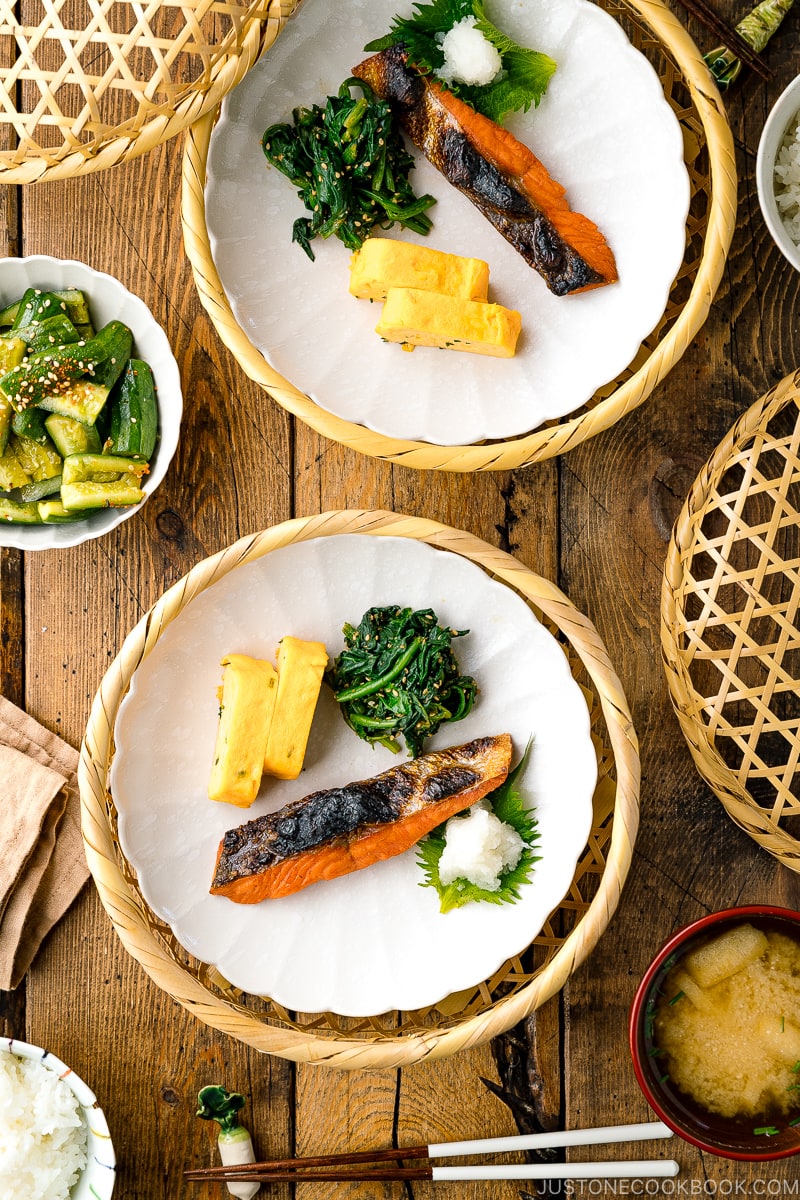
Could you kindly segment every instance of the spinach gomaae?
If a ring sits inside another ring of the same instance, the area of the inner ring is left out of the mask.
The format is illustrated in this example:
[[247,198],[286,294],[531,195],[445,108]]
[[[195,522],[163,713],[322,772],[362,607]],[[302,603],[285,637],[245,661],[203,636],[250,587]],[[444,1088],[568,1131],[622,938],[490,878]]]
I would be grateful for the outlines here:
[[416,759],[422,751],[424,739],[433,735],[443,723],[462,719],[472,708],[478,691],[475,679],[461,674],[450,641],[468,633],[441,626],[434,611],[392,606],[369,608],[357,626],[344,624],[345,646],[324,676],[341,708],[345,720],[362,739],[384,745],[396,753],[401,748],[397,738],[403,736],[409,756]]
[[[262,149],[268,161],[292,181],[310,215],[294,221],[292,238],[313,261],[312,239],[336,236],[351,250],[357,250],[375,226],[386,229],[397,223],[420,234],[427,234],[433,224],[425,211],[436,202],[431,195],[416,197],[408,177],[415,160],[407,150],[387,103],[377,99],[367,85],[353,78],[343,82],[336,96],[328,96],[324,105],[294,109],[292,123],[272,124],[262,135]],[[364,94],[355,99],[350,90],[358,87]]]

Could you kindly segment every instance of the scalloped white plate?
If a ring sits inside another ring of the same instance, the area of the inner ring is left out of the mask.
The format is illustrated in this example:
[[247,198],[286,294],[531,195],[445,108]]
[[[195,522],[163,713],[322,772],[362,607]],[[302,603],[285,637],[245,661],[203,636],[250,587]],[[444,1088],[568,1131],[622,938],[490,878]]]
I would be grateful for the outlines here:
[[[30,287],[54,289],[79,288],[85,292],[97,329],[115,318],[122,321],[133,331],[135,355],[147,361],[153,371],[158,397],[158,439],[150,470],[142,486],[147,499],[163,480],[177,447],[183,408],[180,373],[166,334],[143,301],[114,277],[98,271],[81,261],[36,255],[25,257],[0,259],[0,307],[12,303]],[[62,524],[26,525],[0,522],[0,546],[31,550],[71,547],[104,535],[141,509],[140,505],[98,510],[85,519]]]
[[[338,535],[285,546],[234,570],[195,598],[165,631],[137,670],[117,716],[111,788],[119,816],[119,840],[151,908],[169,923],[182,945],[246,992],[269,995],[290,1009],[360,1016],[421,1007],[481,981],[531,942],[567,891],[590,830],[596,765],[587,706],[560,646],[518,595],[468,560],[409,539]],[[444,727],[428,745],[430,750],[505,731],[513,735],[516,762],[532,734],[535,740],[523,790],[538,814],[541,859],[519,902],[512,905],[473,904],[442,916],[434,889],[421,887],[415,851],[276,901],[246,907],[208,894],[219,841],[226,830],[315,790],[371,776],[398,761],[387,749],[366,745],[346,726],[327,688],[322,688],[302,776],[296,781],[265,780],[257,800],[249,811],[207,800],[206,789],[216,730],[220,658],[231,651],[272,658],[278,641],[285,633],[325,642],[332,657],[343,648],[342,625],[358,621],[369,606],[393,603],[434,609],[442,621],[471,632],[454,643],[462,671],[474,675],[481,689],[478,701],[466,720]]]
[[516,41],[549,52],[559,65],[540,108],[508,118],[507,126],[536,153],[566,189],[571,205],[596,220],[616,254],[620,282],[583,295],[558,298],[466,199],[419,155],[412,177],[416,192],[434,194],[433,230],[425,240],[395,227],[388,235],[487,260],[490,266],[490,298],[523,312],[523,331],[516,357],[508,361],[420,348],[411,353],[383,342],[374,331],[380,307],[348,295],[349,253],[337,239],[314,240],[315,263],[291,242],[291,223],[305,212],[292,184],[264,160],[259,140],[270,123],[290,120],[293,107],[324,102],[365,56],[363,45],[388,31],[393,13],[411,11],[409,0],[349,0],[346,17],[326,0],[305,0],[269,52],[225,100],[209,148],[206,215],[214,262],[238,323],[269,364],[324,409],[384,435],[446,445],[517,436],[576,409],[628,365],[665,310],[669,290],[682,261],[690,190],[679,123],[665,98],[657,74],[611,16],[587,0],[510,0],[496,19]]

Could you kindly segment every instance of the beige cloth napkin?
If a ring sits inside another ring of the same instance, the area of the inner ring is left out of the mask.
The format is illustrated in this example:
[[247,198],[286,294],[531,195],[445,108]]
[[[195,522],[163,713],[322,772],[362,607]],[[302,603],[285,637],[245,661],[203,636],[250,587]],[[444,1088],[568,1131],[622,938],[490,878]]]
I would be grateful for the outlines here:
[[17,988],[47,933],[61,919],[89,876],[80,828],[80,805],[77,778],[78,752],[0,695],[0,990]]

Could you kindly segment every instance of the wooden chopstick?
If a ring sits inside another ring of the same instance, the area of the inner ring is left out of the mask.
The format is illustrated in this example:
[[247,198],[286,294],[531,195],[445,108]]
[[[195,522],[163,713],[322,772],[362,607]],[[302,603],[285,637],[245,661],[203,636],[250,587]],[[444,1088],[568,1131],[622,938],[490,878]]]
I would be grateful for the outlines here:
[[415,1146],[406,1148],[395,1148],[337,1153],[270,1160],[264,1162],[240,1165],[234,1168],[217,1165],[212,1167],[191,1169],[183,1173],[188,1177],[197,1177],[208,1178],[216,1176],[223,1177],[223,1173],[233,1169],[248,1172],[296,1171],[319,1167],[399,1161],[409,1159],[428,1158],[429,1146]]
[[735,51],[741,60],[765,80],[771,79],[774,74],[761,57],[741,36],[735,29],[730,27],[704,0],[680,0],[685,10],[718,36],[728,48]]
[[673,1177],[679,1173],[679,1164],[674,1160],[656,1160],[639,1161],[612,1161],[540,1164],[531,1164],[436,1166],[429,1164],[408,1168],[391,1166],[361,1169],[354,1166],[342,1168],[264,1171],[262,1164],[201,1169],[185,1171],[183,1177],[194,1181],[227,1183],[236,1182],[288,1182],[292,1183],[390,1181],[425,1180],[434,1182],[480,1180],[521,1180]]
[[267,1171],[262,1164],[250,1164],[242,1166],[219,1167],[184,1171],[184,1177],[188,1180],[211,1182],[320,1182],[420,1180],[432,1180],[434,1168],[430,1165],[406,1168],[389,1166],[361,1169],[355,1166],[328,1170],[311,1168],[300,1170],[296,1169],[272,1170],[272,1163]]
[[[671,1138],[674,1132],[659,1120],[639,1123],[448,1142],[418,1146],[346,1152],[272,1160],[233,1167],[218,1166],[190,1169],[184,1172],[185,1178],[196,1180],[227,1180],[248,1178],[252,1180],[296,1181],[312,1178],[310,1171],[326,1167],[351,1169],[358,1164],[373,1164],[373,1169],[360,1175],[347,1174],[346,1178],[415,1178],[426,1179],[437,1178],[430,1166],[414,1168],[394,1168],[391,1176],[375,1174],[374,1164],[395,1163],[403,1160],[503,1153],[580,1145],[592,1145]],[[318,1173],[313,1177],[334,1179],[332,1174]],[[397,1174],[398,1171],[412,1170],[423,1174]],[[346,1177],[338,1176],[336,1181],[341,1181]]]

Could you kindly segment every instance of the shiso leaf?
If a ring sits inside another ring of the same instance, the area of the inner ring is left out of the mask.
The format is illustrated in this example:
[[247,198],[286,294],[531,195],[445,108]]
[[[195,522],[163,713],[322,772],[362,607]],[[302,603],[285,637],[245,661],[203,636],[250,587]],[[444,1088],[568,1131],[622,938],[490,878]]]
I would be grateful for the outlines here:
[[475,17],[478,30],[499,51],[503,70],[494,82],[481,86],[449,83],[443,85],[476,110],[497,123],[501,123],[510,112],[528,111],[531,105],[538,106],[557,65],[551,57],[541,52],[520,46],[494,25],[486,15],[483,0],[431,0],[429,4],[415,3],[413,15],[408,18],[394,17],[390,33],[368,44],[364,50],[377,53],[401,42],[406,46],[409,60],[419,71],[436,75],[445,60],[437,35],[443,35],[465,17]]
[[527,766],[532,744],[531,738],[518,764],[509,774],[503,784],[484,798],[490,802],[496,817],[516,830],[525,844],[517,865],[500,875],[500,888],[495,892],[479,887],[464,879],[457,879],[446,885],[442,884],[439,874],[439,866],[445,845],[445,823],[436,828],[419,844],[417,861],[423,872],[424,877],[419,886],[435,888],[439,896],[441,913],[446,913],[474,901],[485,901],[496,904],[513,903],[520,897],[520,888],[530,882],[533,866],[542,857],[533,853],[535,844],[538,840],[537,821],[532,811],[527,807],[517,786]]

